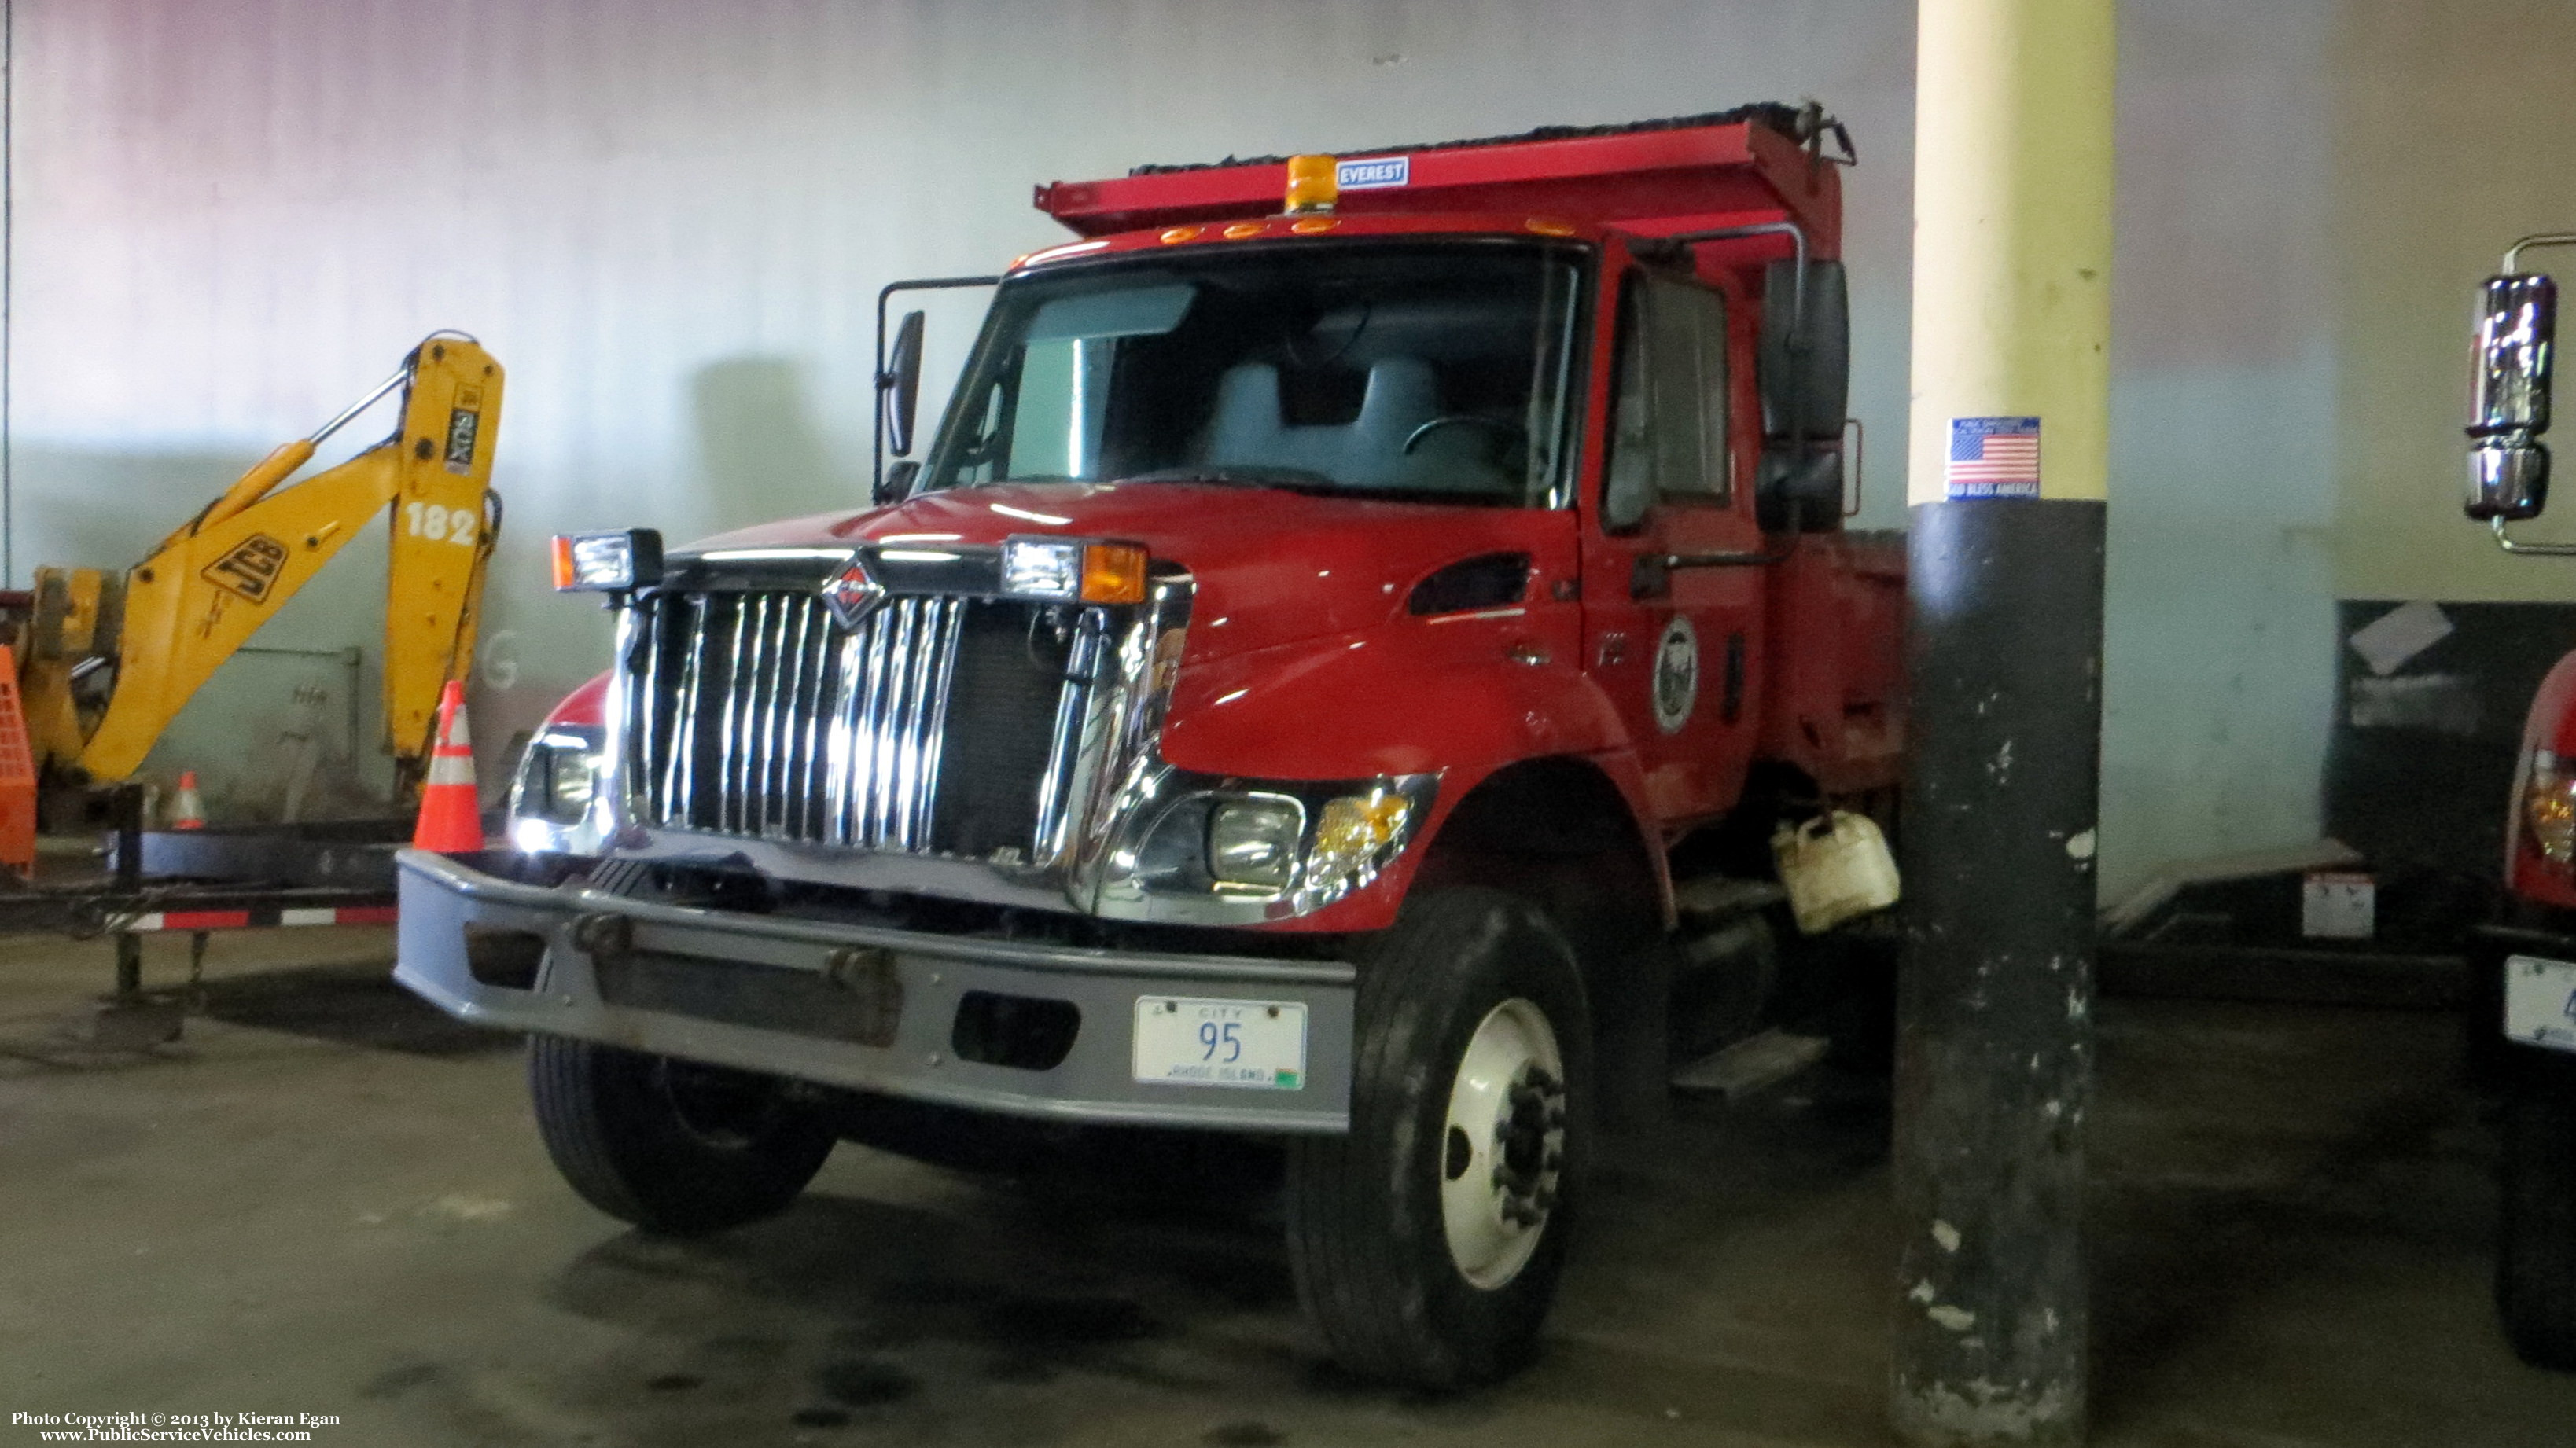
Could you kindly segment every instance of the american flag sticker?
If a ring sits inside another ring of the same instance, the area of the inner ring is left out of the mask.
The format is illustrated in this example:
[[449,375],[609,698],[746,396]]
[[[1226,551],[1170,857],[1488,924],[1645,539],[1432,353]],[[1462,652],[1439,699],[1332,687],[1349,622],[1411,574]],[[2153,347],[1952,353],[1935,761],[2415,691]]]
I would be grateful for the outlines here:
[[1944,475],[1947,499],[2036,498],[2040,495],[2040,418],[2034,417],[1953,418]]

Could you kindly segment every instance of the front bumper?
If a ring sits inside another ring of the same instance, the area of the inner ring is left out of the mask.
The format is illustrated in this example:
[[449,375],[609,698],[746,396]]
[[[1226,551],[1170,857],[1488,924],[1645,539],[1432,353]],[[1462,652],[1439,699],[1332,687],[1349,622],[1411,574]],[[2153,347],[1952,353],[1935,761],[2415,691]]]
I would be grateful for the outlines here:
[[[552,1034],[840,1087],[1032,1118],[1281,1133],[1339,1133],[1347,1130],[1355,972],[1347,963],[1085,949],[744,914],[631,900],[575,885],[528,883],[478,869],[466,859],[407,849],[396,856],[401,904],[396,980],[451,1015],[480,1025]],[[1139,1082],[1131,1062],[1136,1000],[1145,996],[1185,996],[1306,1006],[1306,1067],[1296,1090]],[[1078,1014],[1069,1047],[1055,1065],[1036,1070],[962,1058],[969,994],[1069,1003]],[[477,977],[468,935],[543,944],[532,978],[508,985]],[[861,952],[873,971],[865,1010],[850,1009],[844,965]]]

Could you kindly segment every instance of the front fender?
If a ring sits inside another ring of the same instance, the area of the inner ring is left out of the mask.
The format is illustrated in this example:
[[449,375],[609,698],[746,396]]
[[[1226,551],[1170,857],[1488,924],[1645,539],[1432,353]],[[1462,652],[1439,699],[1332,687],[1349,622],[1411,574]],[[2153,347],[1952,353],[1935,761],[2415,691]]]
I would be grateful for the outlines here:
[[1436,635],[1437,654],[1397,632],[1371,630],[1189,665],[1178,680],[1162,737],[1162,755],[1175,766],[1208,774],[1280,779],[1343,779],[1418,773],[1439,774],[1439,793],[1411,848],[1370,886],[1318,912],[1274,927],[1301,931],[1366,931],[1390,924],[1423,854],[1454,808],[1491,774],[1526,760],[1566,756],[1587,757],[1613,781],[1645,840],[1656,838],[1644,807],[1643,772],[1618,710],[1593,679],[1561,659],[1576,656],[1571,646],[1548,649],[1548,662],[1508,662],[1503,644],[1476,648],[1459,635]]
[[1291,779],[1317,779],[1428,772],[1479,777],[1504,764],[1541,756],[1626,751],[1632,746],[1616,708],[1591,677],[1556,659],[1572,655],[1570,646],[1537,665],[1507,661],[1501,648],[1466,652],[1408,647],[1407,638],[1373,632],[1344,635],[1190,665],[1181,672],[1163,732],[1162,752],[1170,763],[1200,772]]
[[603,727],[606,722],[608,690],[612,679],[611,673],[602,672],[581,685],[557,704],[544,721],[545,727]]

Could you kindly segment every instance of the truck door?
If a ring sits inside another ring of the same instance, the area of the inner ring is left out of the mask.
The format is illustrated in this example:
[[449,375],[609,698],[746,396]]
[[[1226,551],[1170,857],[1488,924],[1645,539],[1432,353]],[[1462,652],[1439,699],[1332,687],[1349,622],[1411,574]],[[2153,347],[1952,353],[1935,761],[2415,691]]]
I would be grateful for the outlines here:
[[1640,753],[1652,807],[1669,825],[1719,815],[1736,804],[1750,762],[1759,712],[1764,540],[1754,514],[1748,459],[1732,443],[1737,403],[1726,295],[1694,281],[1631,269],[1621,283],[1615,320],[1614,363],[1601,496],[1585,528],[1585,662],[1619,707]]

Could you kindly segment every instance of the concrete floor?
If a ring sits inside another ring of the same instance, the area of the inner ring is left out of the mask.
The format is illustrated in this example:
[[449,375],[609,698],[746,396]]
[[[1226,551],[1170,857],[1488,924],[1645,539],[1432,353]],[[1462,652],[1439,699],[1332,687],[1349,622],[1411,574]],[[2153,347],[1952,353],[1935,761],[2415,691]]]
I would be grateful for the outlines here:
[[[694,1245],[642,1240],[579,1203],[554,1177],[527,1118],[516,1044],[451,1027],[381,982],[391,943],[382,931],[292,931],[218,939],[209,1018],[152,1057],[83,1057],[45,1033],[107,978],[104,945],[0,941],[0,1411],[336,1414],[313,1441],[357,1445],[800,1443],[1150,1445],[1877,1444],[1889,1252],[1880,1109],[1865,1090],[1810,1076],[1740,1106],[1693,1108],[1664,1141],[1619,1152],[1540,1365],[1502,1389],[1428,1401],[1353,1386],[1319,1364],[1296,1314],[1269,1210],[1157,1210],[1149,1196],[990,1182],[847,1146],[785,1218]],[[2513,1363],[2490,1318],[2488,1136],[2452,1079],[2453,1024],[2435,1015],[2114,1001],[2102,1009],[2104,1081],[2097,1114],[2097,1442],[2206,1448],[2566,1443],[2576,1432],[2576,1384]],[[180,973],[181,941],[154,941],[155,982]]]

